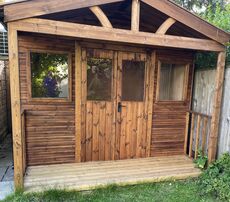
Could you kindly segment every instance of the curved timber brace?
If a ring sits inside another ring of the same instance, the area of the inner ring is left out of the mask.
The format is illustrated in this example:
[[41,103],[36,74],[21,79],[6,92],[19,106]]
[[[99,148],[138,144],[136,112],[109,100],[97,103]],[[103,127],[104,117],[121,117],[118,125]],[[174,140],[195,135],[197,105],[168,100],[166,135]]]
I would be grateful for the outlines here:
[[170,16],[168,19],[163,22],[161,26],[160,26],[156,32],[156,34],[160,34],[164,35],[168,30],[168,29],[177,21],[172,18]]
[[90,9],[95,15],[98,19],[103,27],[109,28],[113,28],[113,27],[108,18],[99,6],[92,6],[94,7],[90,7]]

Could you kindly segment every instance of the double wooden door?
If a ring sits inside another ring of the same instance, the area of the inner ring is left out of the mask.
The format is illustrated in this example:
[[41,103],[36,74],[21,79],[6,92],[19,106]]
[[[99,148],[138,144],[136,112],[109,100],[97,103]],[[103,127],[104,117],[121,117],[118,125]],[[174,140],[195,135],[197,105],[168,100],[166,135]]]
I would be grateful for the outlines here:
[[123,52],[108,50],[92,49],[82,48],[81,55],[81,89],[82,87],[81,99],[81,161],[90,161],[113,160],[134,158],[147,157],[150,153],[151,130],[152,110],[153,84],[153,75],[154,69],[152,61],[153,54],[148,55],[144,53]]

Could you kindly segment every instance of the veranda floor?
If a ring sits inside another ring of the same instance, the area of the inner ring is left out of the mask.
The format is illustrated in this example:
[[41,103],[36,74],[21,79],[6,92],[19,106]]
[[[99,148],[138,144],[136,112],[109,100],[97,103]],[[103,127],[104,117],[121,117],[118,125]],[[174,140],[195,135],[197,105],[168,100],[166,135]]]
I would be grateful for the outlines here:
[[34,166],[28,167],[26,172],[24,184],[26,191],[39,191],[51,188],[55,188],[60,189],[64,188],[66,189],[87,190],[99,187],[100,186],[106,186],[112,184],[127,185],[145,182],[155,182],[176,179],[185,179],[191,177],[196,177],[200,175],[200,170],[194,167],[192,160],[185,156],[169,156],[167,157],[155,157],[139,159],[135,159],[112,161],[86,162],[87,163],[60,164],[56,165]]

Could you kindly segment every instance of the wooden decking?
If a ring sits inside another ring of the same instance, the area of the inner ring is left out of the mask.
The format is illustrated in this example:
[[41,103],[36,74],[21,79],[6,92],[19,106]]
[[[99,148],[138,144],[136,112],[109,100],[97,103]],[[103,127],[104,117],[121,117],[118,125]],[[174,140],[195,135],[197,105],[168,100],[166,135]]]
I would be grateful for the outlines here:
[[24,185],[26,191],[39,191],[50,188],[56,188],[60,189],[64,188],[68,189],[85,190],[92,189],[101,186],[105,186],[111,184],[117,184],[122,185],[135,184],[143,182],[155,182],[173,179],[183,179],[191,177],[197,177],[201,173],[199,169],[195,168],[192,160],[185,156],[171,156],[167,157],[154,157],[148,158],[113,161],[90,162],[84,163],[64,164],[41,166],[36,166],[28,167],[26,173]]

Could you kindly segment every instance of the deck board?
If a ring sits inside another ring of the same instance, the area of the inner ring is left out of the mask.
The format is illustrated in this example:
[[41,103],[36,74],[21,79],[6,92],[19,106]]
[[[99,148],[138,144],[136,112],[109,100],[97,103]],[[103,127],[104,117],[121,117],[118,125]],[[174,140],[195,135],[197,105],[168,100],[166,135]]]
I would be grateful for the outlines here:
[[63,188],[67,189],[86,190],[95,188],[99,186],[106,186],[110,184],[117,184],[122,185],[135,184],[143,182],[155,182],[173,179],[185,179],[191,177],[197,177],[201,172],[200,170],[194,167],[192,160],[185,156],[170,156],[166,157],[152,157],[148,158],[110,161],[101,161],[81,163],[63,164],[39,166],[31,166],[27,168],[24,184],[26,191],[40,191],[51,188],[63,189]]

